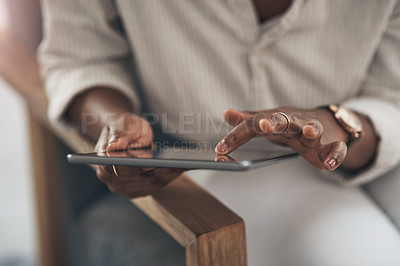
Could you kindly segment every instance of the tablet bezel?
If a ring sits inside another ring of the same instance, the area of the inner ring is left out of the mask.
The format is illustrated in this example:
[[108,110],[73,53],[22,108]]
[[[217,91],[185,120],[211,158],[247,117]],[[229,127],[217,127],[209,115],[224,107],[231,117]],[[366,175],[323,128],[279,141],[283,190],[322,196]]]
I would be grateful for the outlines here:
[[299,156],[296,152],[280,155],[268,159],[257,161],[251,161],[245,160],[238,162],[218,162],[195,160],[166,159],[154,158],[143,158],[121,157],[111,157],[99,156],[91,154],[68,154],[67,159],[69,163],[79,164],[100,165],[116,165],[121,166],[144,167],[176,168],[189,169],[204,169],[215,170],[238,171],[244,171],[256,168],[272,165],[284,160],[285,160]]

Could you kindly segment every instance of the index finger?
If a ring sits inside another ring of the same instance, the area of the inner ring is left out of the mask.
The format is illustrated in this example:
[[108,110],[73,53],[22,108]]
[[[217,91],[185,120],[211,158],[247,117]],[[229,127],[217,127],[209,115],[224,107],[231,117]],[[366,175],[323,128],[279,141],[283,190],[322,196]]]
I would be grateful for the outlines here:
[[288,122],[285,117],[278,114],[261,114],[255,115],[248,119],[242,122],[238,125],[225,136],[218,144],[215,149],[217,154],[227,154],[233,151],[240,146],[246,143],[254,137],[263,136],[270,134],[280,134],[286,130],[288,126]]

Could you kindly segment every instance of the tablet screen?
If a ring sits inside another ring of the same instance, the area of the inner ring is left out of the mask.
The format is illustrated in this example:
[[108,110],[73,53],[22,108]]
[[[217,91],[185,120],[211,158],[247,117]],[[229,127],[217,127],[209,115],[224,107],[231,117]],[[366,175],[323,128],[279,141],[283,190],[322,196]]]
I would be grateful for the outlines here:
[[265,140],[262,142],[250,142],[240,147],[228,155],[217,155],[213,147],[202,147],[162,146],[149,148],[135,149],[127,149],[122,151],[118,151],[95,153],[71,155],[68,158],[70,162],[75,163],[120,165],[139,166],[170,167],[211,169],[232,170],[243,170],[248,167],[268,165],[285,158],[290,158],[297,154],[289,148],[271,144]]

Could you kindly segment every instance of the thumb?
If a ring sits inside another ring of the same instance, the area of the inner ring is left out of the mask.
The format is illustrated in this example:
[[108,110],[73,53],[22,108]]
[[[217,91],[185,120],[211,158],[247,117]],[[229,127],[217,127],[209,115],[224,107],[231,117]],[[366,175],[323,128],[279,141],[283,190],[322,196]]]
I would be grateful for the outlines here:
[[99,137],[95,147],[95,151],[98,153],[103,153],[106,149],[109,144],[109,128],[108,126],[104,126],[102,130]]
[[320,149],[319,156],[321,160],[323,163],[325,169],[329,171],[332,171],[338,168],[344,160],[346,156],[347,152],[347,145],[342,141],[336,141],[325,145]]
[[[128,130],[124,130],[119,127],[110,127],[109,142],[107,147],[107,151],[125,150],[131,148],[147,147],[152,144],[153,138],[153,133],[151,128],[149,124],[142,118],[138,117],[131,120],[125,120],[124,123],[128,122]],[[132,125],[129,125],[130,122],[136,124]],[[133,128],[135,130],[129,130]]]

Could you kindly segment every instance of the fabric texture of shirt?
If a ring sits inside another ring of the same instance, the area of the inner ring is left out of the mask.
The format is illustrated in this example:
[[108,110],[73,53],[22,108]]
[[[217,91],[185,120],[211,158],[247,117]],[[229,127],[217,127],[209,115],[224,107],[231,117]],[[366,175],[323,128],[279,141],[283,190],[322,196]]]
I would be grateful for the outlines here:
[[[222,114],[228,107],[240,110],[262,110],[285,106],[310,108],[336,102],[369,116],[380,139],[376,158],[371,166],[350,179],[339,173],[329,173],[329,177],[348,185],[356,185],[370,181],[393,168],[400,160],[400,57],[400,3],[396,0],[294,0],[289,9],[267,30],[262,32],[252,0],[213,0],[191,1],[161,0],[90,0],[43,0],[44,35],[39,54],[49,100],[49,116],[56,126],[70,130],[64,119],[65,110],[77,95],[95,86],[107,86],[123,93],[131,102],[136,111],[140,112],[139,83],[151,111],[155,113],[166,131],[188,141],[220,140],[230,128],[224,124]],[[130,66],[133,61],[135,68],[135,81]]]

